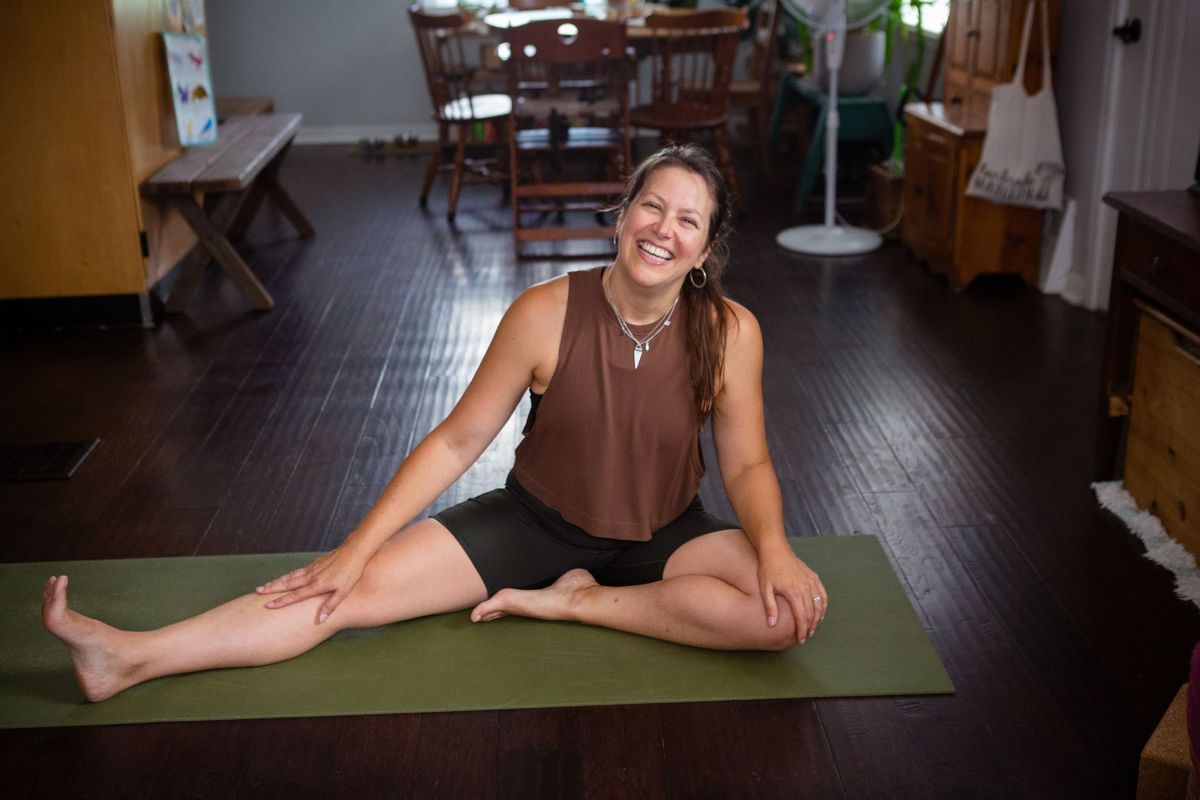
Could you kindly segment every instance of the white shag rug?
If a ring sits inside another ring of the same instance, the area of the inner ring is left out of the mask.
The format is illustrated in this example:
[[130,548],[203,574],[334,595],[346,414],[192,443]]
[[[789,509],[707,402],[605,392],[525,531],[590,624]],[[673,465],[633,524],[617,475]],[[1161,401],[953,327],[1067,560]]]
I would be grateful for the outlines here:
[[1200,606],[1200,569],[1192,555],[1177,541],[1169,537],[1160,520],[1149,512],[1140,509],[1131,495],[1125,490],[1121,481],[1091,483],[1101,506],[1110,511],[1123,521],[1130,530],[1142,540],[1146,548],[1145,557],[1171,571],[1175,577],[1175,592],[1178,597]]

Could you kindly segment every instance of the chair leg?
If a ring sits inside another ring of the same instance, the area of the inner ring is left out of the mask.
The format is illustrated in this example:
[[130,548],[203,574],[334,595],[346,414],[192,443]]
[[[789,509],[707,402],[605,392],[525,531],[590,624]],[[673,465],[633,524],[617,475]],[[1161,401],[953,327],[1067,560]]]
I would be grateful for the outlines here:
[[768,147],[767,133],[770,122],[771,109],[765,100],[761,100],[748,116],[752,125],[755,151],[759,162],[760,169],[764,172],[768,171],[770,167],[770,153]]
[[430,190],[440,166],[441,159],[447,144],[447,127],[446,123],[438,122],[438,143],[427,167],[418,205],[423,209],[427,208],[427,201]]
[[510,122],[508,130],[509,173],[510,201],[512,209],[514,251],[519,257],[520,251],[520,243],[519,234],[521,229],[520,202],[518,191],[521,174],[521,166],[518,159],[517,139],[518,135],[518,127],[515,117],[510,117]]
[[718,165],[724,177],[730,192],[733,205],[739,212],[743,209],[740,190],[729,149],[724,124],[711,129],[717,154]]
[[455,219],[457,202],[465,167],[465,151],[468,132],[468,124],[458,124],[458,131],[447,217],[448,221],[453,223]]

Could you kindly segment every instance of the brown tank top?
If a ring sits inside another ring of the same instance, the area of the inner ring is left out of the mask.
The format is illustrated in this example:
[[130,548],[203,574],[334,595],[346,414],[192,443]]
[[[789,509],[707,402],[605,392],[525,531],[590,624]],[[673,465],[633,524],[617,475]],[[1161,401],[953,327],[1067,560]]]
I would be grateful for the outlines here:
[[[689,373],[686,342],[686,310],[682,302],[675,310],[671,325],[654,339],[635,370],[633,358],[634,343],[623,334],[602,287],[603,267],[569,273],[568,301],[556,368],[548,388],[538,400],[516,454],[514,472],[520,484],[569,522],[598,537],[642,541],[682,513],[696,494],[704,472],[699,446],[700,417],[695,407]],[[642,338],[655,325],[629,326],[636,337]]]

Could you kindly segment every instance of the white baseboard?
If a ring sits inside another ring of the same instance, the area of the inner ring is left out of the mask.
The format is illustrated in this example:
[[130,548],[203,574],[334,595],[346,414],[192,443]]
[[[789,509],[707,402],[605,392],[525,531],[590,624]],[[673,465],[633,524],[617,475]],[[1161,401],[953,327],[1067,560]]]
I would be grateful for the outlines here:
[[431,121],[423,123],[364,125],[344,125],[318,126],[302,125],[295,138],[296,144],[352,144],[364,140],[391,140],[398,136],[414,136],[423,141],[437,141],[437,124]]
[[1088,308],[1089,287],[1089,283],[1086,277],[1073,272],[1067,276],[1065,286],[1062,292],[1062,298],[1072,305]]

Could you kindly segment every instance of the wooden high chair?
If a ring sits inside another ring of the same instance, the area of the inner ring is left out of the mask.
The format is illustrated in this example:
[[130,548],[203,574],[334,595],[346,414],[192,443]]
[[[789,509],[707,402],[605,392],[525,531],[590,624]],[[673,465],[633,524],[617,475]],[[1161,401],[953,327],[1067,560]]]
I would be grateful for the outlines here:
[[[511,106],[509,145],[514,244],[519,249],[523,241],[611,238],[614,230],[608,225],[570,228],[562,217],[567,211],[597,211],[624,192],[624,179],[632,169],[628,108],[629,84],[624,26],[620,23],[586,18],[535,21],[507,30],[509,91]],[[559,219],[557,225],[539,226],[527,225],[528,216],[552,211]]]

